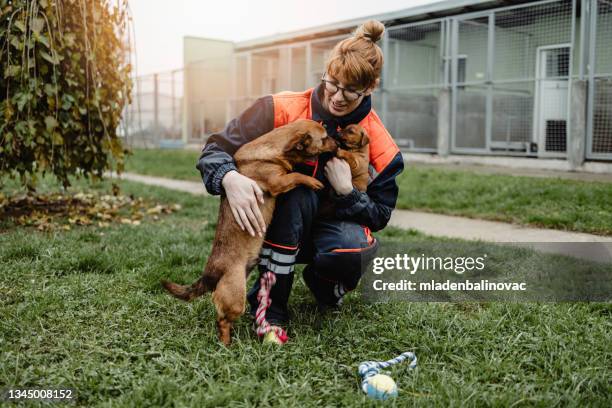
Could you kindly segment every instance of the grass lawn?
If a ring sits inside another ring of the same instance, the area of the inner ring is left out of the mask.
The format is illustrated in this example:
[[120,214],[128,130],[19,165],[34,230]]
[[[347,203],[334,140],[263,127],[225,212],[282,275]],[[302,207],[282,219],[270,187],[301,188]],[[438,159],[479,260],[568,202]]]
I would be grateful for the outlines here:
[[[612,183],[576,181],[572,180],[474,173],[466,171],[427,168],[409,165],[399,178],[400,194],[397,207],[401,208],[515,223],[548,228],[612,235]],[[135,154],[128,159],[126,170],[137,173],[196,181],[201,181],[199,173],[195,168],[199,152],[179,150],[135,150]]]
[[409,165],[399,178],[400,194],[397,207],[402,208],[516,223],[548,228],[612,235],[612,183],[598,182],[586,182],[573,180],[490,174],[477,174],[473,172],[426,168]]
[[154,176],[196,181],[201,181],[200,173],[195,167],[200,154],[200,151],[176,149],[134,149],[133,154],[126,159],[125,171],[130,172]]
[[[249,318],[238,321],[232,346],[226,349],[216,341],[214,314],[209,295],[188,305],[163,293],[158,283],[161,277],[189,283],[199,274],[209,252],[216,221],[217,200],[124,182],[122,192],[182,205],[182,211],[137,226],[85,227],[63,232],[41,233],[32,229],[12,228],[0,235],[0,387],[75,387],[79,406],[374,406],[360,391],[357,364],[366,360],[384,360],[408,350],[416,351],[420,364],[414,372],[402,365],[390,370],[400,389],[399,398],[387,405],[406,406],[524,406],[610,406],[612,393],[610,340],[611,336],[611,305],[580,303],[550,304],[482,304],[404,303],[366,304],[357,292],[349,294],[341,312],[329,315],[317,329],[314,301],[298,277],[289,305],[294,316],[290,330],[291,341],[281,349],[262,345],[251,332]],[[384,240],[420,241],[426,238],[417,233],[389,228],[376,236]]]

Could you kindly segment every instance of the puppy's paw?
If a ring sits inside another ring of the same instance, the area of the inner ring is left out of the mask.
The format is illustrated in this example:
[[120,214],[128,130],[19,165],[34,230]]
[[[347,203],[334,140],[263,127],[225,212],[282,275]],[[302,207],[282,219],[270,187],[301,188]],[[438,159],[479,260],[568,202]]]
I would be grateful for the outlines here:
[[316,179],[312,178],[312,180],[309,180],[309,182],[308,187],[309,187],[314,190],[319,190],[323,189],[324,186],[323,183]]

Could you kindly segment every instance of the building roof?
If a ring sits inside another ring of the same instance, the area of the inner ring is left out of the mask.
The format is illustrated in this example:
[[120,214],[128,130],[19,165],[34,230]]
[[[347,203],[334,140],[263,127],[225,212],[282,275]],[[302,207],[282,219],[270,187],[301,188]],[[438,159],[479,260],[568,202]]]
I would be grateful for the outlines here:
[[349,33],[358,25],[370,19],[376,19],[388,26],[445,17],[458,14],[478,11],[530,2],[535,0],[446,0],[381,14],[366,16],[319,26],[243,41],[236,43],[236,50],[240,51],[267,46],[277,45]]

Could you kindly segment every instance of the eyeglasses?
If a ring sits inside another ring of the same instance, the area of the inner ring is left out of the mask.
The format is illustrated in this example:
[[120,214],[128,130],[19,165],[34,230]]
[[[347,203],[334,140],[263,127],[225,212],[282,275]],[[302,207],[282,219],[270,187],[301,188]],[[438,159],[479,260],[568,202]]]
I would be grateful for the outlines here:
[[351,102],[356,100],[364,94],[364,92],[359,92],[352,90],[340,87],[335,83],[331,81],[326,80],[324,76],[321,80],[324,84],[326,89],[330,94],[335,95],[341,89],[344,99]]

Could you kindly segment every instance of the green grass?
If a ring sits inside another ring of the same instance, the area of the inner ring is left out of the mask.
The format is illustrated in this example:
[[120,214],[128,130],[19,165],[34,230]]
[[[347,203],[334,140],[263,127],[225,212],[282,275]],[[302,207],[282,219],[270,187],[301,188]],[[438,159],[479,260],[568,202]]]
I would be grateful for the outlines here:
[[126,159],[125,171],[153,176],[171,178],[185,180],[200,181],[201,177],[199,172],[195,167],[200,154],[200,151],[189,150],[167,149],[134,149],[133,154]]
[[[400,194],[396,208],[408,209],[506,222],[548,228],[606,235],[612,235],[612,183],[596,182],[585,182],[563,179],[487,174],[409,165],[398,179]],[[196,181],[201,181],[200,174],[195,168],[199,152],[179,150],[135,150],[135,154],[128,159],[126,171],[157,176]]]
[[588,182],[560,179],[488,174],[478,174],[467,171],[456,171],[408,166],[399,179],[400,194],[397,207],[425,211],[516,223],[556,229],[586,232],[605,235],[612,235],[612,183],[596,182]]
[[[213,309],[209,296],[187,305],[168,296],[159,288],[160,277],[189,283],[199,274],[209,253],[216,220],[217,200],[123,182],[123,192],[183,206],[181,211],[138,226],[120,225],[105,229],[86,227],[66,232],[39,233],[30,229],[12,229],[0,235],[0,387],[70,386],[76,389],[79,406],[374,406],[361,394],[356,366],[364,360],[383,360],[410,349],[418,354],[419,366],[414,372],[401,365],[390,371],[400,389],[400,396],[388,406],[609,406],[611,401],[611,306],[603,304],[528,304],[364,303],[358,293],[350,293],[340,313],[331,314],[317,328],[314,301],[298,277],[289,303],[293,318],[290,330],[291,341],[281,349],[262,345],[251,332],[246,316],[237,323],[232,347],[222,347],[216,340]],[[425,238],[415,232],[389,228],[377,236],[385,240],[419,241]]]

